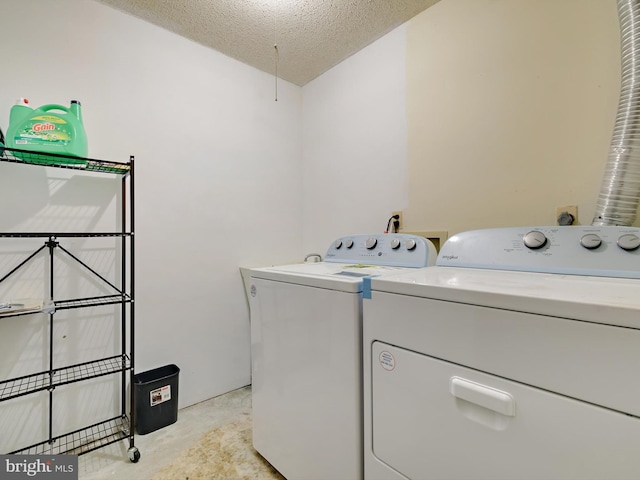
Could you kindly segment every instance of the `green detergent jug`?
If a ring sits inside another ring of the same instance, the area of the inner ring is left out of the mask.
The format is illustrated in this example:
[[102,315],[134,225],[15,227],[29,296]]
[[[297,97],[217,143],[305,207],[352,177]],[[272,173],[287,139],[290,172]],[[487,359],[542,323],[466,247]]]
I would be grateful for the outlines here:
[[9,125],[6,136],[6,146],[38,153],[53,153],[83,158],[45,157],[17,152],[13,154],[27,162],[46,164],[85,164],[88,151],[86,135],[82,121],[81,105],[79,101],[72,100],[69,108],[60,105],[52,104],[44,105],[36,109],[31,108],[26,99],[19,99],[17,103],[11,108]]

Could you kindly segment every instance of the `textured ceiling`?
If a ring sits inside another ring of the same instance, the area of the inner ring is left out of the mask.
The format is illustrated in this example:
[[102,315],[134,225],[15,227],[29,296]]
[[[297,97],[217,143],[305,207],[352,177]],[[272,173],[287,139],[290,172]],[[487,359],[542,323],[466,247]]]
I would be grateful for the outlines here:
[[439,0],[98,0],[104,3],[204,45],[266,72],[275,74],[276,57],[278,77],[301,86],[312,80],[351,55],[437,2]]

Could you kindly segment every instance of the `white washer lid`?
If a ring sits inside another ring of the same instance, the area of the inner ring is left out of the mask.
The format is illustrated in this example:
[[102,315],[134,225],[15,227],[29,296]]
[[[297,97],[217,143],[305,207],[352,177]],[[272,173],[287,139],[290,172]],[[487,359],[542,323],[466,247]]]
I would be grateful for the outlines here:
[[630,279],[491,270],[435,266],[426,268],[406,270],[400,273],[371,279],[372,296],[375,300],[375,292],[385,292],[525,312],[635,328],[640,330],[640,280]]
[[408,269],[403,267],[375,266],[360,264],[353,264],[322,262],[315,262],[250,269],[250,278],[257,278],[341,291],[355,293],[362,292],[362,281],[364,277],[397,274]]

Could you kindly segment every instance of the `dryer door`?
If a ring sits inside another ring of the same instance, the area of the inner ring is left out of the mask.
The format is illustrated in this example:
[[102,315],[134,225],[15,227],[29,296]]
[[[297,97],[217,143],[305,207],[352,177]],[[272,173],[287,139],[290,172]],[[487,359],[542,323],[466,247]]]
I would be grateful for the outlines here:
[[482,479],[493,480],[536,479],[637,479],[640,471],[640,419],[427,356],[380,342],[372,344],[372,430],[374,455],[387,466],[411,479]]

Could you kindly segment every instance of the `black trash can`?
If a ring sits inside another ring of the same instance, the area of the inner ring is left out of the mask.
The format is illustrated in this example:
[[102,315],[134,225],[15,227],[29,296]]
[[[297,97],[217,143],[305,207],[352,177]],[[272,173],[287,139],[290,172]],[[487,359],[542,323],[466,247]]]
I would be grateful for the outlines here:
[[176,422],[178,407],[178,381],[180,368],[173,364],[164,366],[134,375],[135,401],[135,425],[137,433],[141,435],[147,434]]

